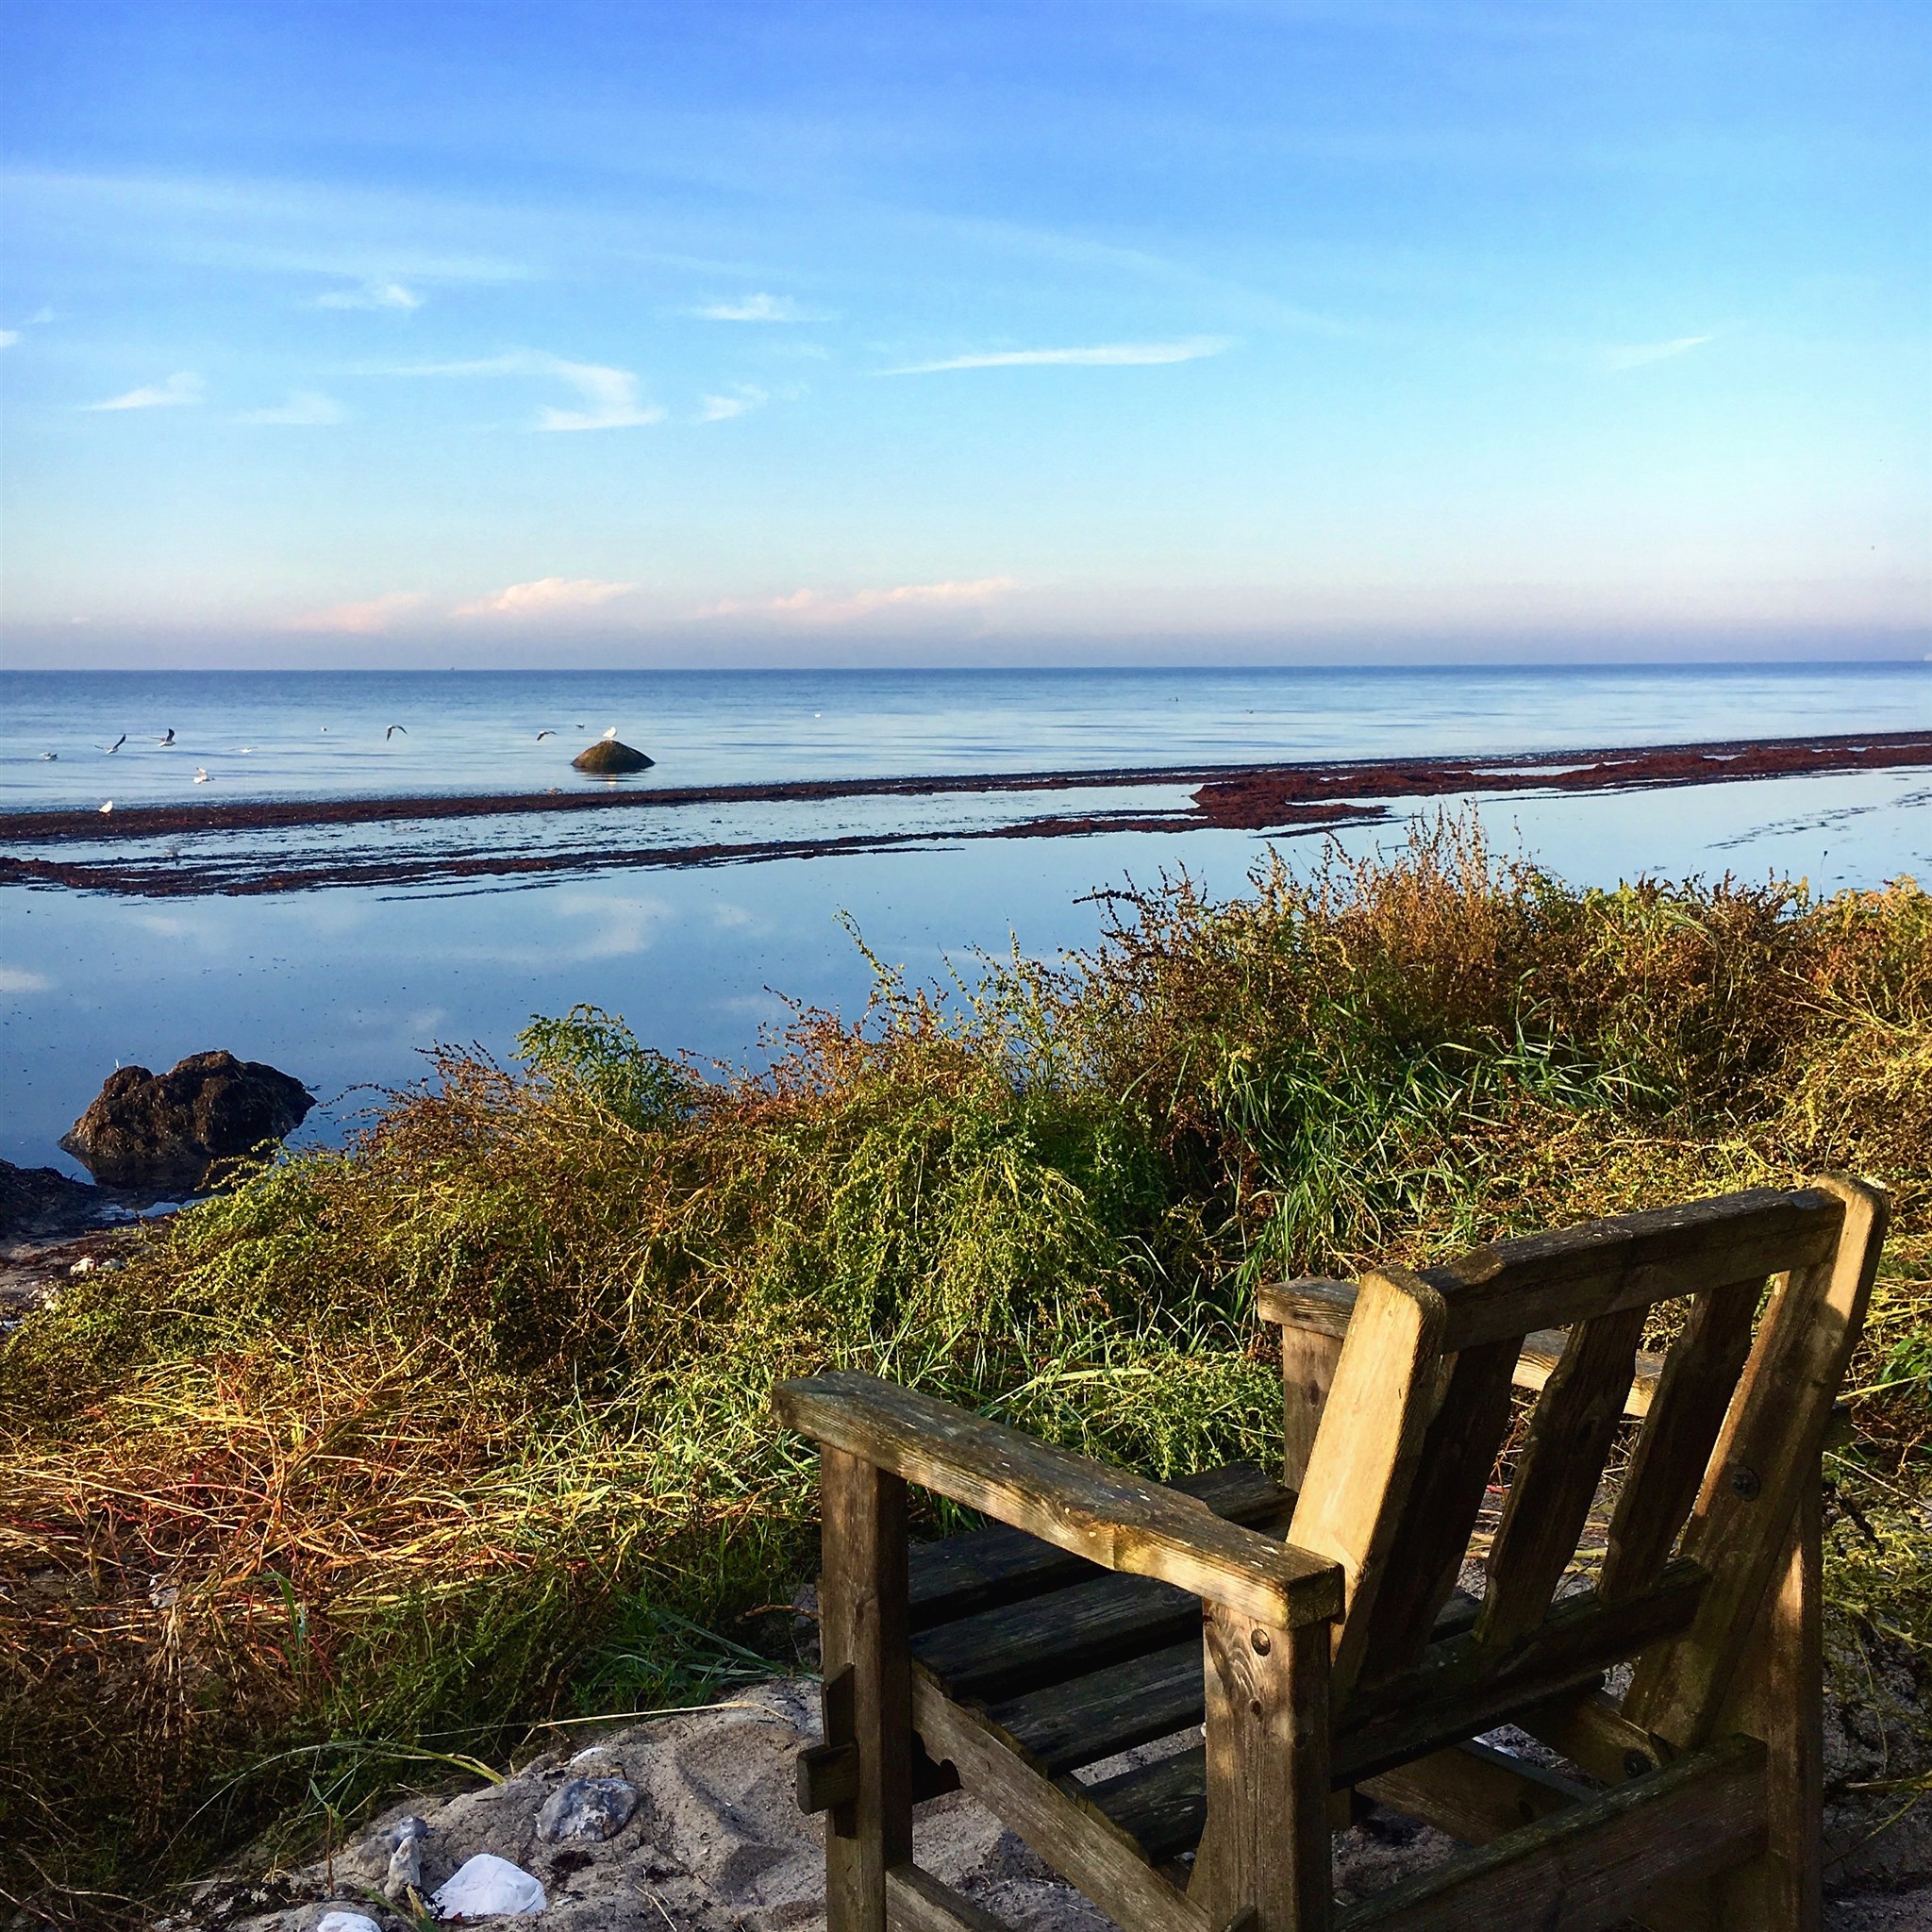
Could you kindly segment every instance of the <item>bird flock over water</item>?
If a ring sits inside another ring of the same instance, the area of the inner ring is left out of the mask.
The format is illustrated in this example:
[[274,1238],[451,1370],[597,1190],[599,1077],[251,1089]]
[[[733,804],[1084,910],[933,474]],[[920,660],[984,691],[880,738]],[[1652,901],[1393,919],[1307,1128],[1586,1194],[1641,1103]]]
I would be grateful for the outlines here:
[[[111,743],[97,744],[95,748],[103,756],[118,756],[129,742],[130,733],[123,730]],[[179,748],[175,727],[168,726],[153,741],[155,749],[169,750]],[[399,722],[388,724],[383,732],[383,744],[391,744],[399,736],[408,738],[408,726]],[[191,782],[197,786],[215,782],[207,765],[196,765]],[[558,734],[559,727],[546,726],[536,731],[534,741],[539,743]],[[241,757],[252,756],[255,748],[249,745],[231,746],[227,755]],[[58,749],[45,749],[39,755],[42,762],[58,762],[61,755]],[[114,799],[107,799],[96,808],[100,814],[110,814],[115,808]],[[601,738],[607,741],[616,741],[617,726],[605,728]],[[585,732],[589,727],[580,722],[574,727],[579,732]],[[322,724],[319,735],[329,736],[329,727]]]

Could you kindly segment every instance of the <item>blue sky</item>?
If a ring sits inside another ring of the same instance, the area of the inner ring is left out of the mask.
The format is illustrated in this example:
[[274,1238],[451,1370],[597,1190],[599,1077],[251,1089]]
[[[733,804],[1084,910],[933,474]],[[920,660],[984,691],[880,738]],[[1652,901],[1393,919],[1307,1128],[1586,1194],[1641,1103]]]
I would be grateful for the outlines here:
[[1932,10],[1917,0],[1458,4],[643,4],[458,0],[0,0],[4,186],[0,304],[6,657],[14,665],[1173,661],[1912,656],[1932,648],[1932,327],[1928,327]]

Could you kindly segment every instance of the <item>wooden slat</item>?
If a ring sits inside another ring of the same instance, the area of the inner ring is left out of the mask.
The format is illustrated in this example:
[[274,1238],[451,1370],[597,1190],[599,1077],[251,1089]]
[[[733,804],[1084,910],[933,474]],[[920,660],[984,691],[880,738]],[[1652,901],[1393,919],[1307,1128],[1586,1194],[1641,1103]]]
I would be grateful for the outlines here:
[[[1287,1330],[1341,1340],[1345,1334],[1357,1293],[1356,1284],[1323,1278],[1262,1286],[1257,1303],[1261,1318]],[[1540,1391],[1559,1361],[1568,1339],[1567,1329],[1544,1327],[1523,1336],[1514,1373],[1516,1387]],[[1624,1406],[1624,1413],[1638,1418],[1647,1414],[1664,1357],[1641,1352],[1636,1358],[1632,1386]]]
[[1651,1590],[1605,1607],[1588,1591],[1556,1603],[1543,1623],[1512,1654],[1500,1657],[1471,1634],[1434,1647],[1417,1669],[1358,1691],[1340,1716],[1333,1756],[1338,1782],[1350,1781],[1396,1766],[1434,1748],[1482,1733],[1568,1690],[1589,1685],[1605,1670],[1661,1638],[1686,1628],[1696,1614],[1706,1585],[1705,1572],[1693,1562],[1671,1565]]
[[908,1863],[890,1867],[886,1874],[888,1920],[892,1932],[1010,1932],[1002,1921],[920,1867]]
[[1831,1257],[1787,1275],[1765,1314],[1683,1541],[1684,1555],[1707,1564],[1712,1578],[1693,1625],[1679,1641],[1648,1653],[1639,1666],[1624,1706],[1631,1718],[1685,1752],[1708,1738],[1757,1616],[1773,1582],[1807,1486],[1816,1475],[1822,1441],[1844,1369],[1860,1332],[1888,1219],[1886,1197],[1861,1183],[1828,1177],[1814,1184],[1814,1191],[1830,1191],[1840,1206],[1844,1239]]
[[1513,1645],[1541,1622],[1573,1558],[1620,1421],[1646,1311],[1640,1305],[1576,1324],[1560,1363],[1538,1401],[1488,1559],[1488,1586],[1474,1633],[1480,1642],[1502,1649]]
[[1198,1744],[1126,1773],[1082,1786],[1085,1797],[1104,1812],[1119,1828],[1133,1838],[1149,1859],[1161,1863],[1193,1848],[1202,1838],[1207,1815],[1206,1746]]
[[1224,1603],[1276,1628],[1326,1621],[1341,1611],[1341,1577],[1334,1563],[1222,1520],[1202,1505],[1162,1487],[1044,1443],[932,1397],[855,1372],[841,1371],[778,1386],[774,1404],[782,1421],[802,1432],[1113,1570],[1149,1575]]
[[1441,1346],[1449,1352],[1548,1327],[1563,1327],[1618,1310],[1817,1263],[1834,1252],[1844,1213],[1842,1202],[1825,1187],[1816,1185],[1798,1191],[1754,1190],[1699,1202],[1602,1220],[1574,1228],[1503,1241],[1419,1274],[1443,1297],[1447,1317]]
[[886,1932],[885,1869],[911,1858],[912,1841],[910,1669],[906,1630],[906,1502],[904,1482],[860,1458],[828,1448],[822,1457],[821,1477],[824,1546],[821,1613],[827,1742],[855,1744],[858,1757],[855,1796],[832,1813],[833,1828],[826,1833],[828,1932]]
[[[1559,1328],[1539,1330],[1524,1338],[1513,1375],[1517,1388],[1541,1391],[1557,1367],[1568,1342],[1569,1330]],[[1635,1356],[1632,1383],[1623,1405],[1625,1417],[1641,1418],[1649,1413],[1664,1361],[1664,1357],[1641,1351]]]
[[[1200,1641],[1193,1638],[1084,1675],[1059,1677],[1040,1689],[991,1706],[988,1716],[1055,1776],[1201,1724],[1205,1712]],[[1438,1615],[1434,1634],[1445,1641],[1473,1626],[1477,1602],[1458,1591]]]
[[1374,1598],[1384,1576],[1434,1405],[1443,1315],[1441,1296],[1411,1274],[1372,1271],[1363,1280],[1290,1531],[1294,1545],[1312,1557],[1332,1558],[1347,1581],[1347,1611],[1336,1638],[1333,1696],[1344,1701],[1365,1652]]
[[1421,1820],[1466,1843],[1480,1845],[1592,1797],[1592,1789],[1537,1763],[1471,1741],[1452,1746],[1360,1783],[1357,1789],[1368,1798]]
[[1085,1674],[1058,1680],[1027,1694],[991,1706],[988,1715],[1003,1731],[1016,1739],[1049,1774],[1058,1775],[1202,1723],[1204,1693],[1200,1641],[1197,1635],[1126,1662]]
[[1306,1277],[1282,1283],[1262,1285],[1257,1291],[1257,1312],[1261,1320],[1274,1324],[1326,1335],[1338,1341],[1345,1338],[1357,1292],[1357,1283],[1321,1277]]
[[954,1765],[964,1787],[1126,1932],[1221,1932],[1201,1911],[1154,1868],[1138,1841],[1070,1781],[1050,1781],[984,1718],[951,1701],[925,1673],[914,1673],[914,1721],[930,1755]]
[[1223,1926],[1250,1912],[1252,1932],[1326,1932],[1331,1900],[1327,1687],[1331,1662],[1329,1634],[1318,1624],[1294,1631],[1269,1628],[1211,1603],[1204,1613],[1206,1826],[1187,1895]]
[[1669,1350],[1647,1419],[1624,1476],[1612,1517],[1598,1588],[1607,1601],[1647,1585],[1660,1572],[1691,1508],[1749,1348],[1762,1282],[1745,1281],[1696,1297],[1683,1329]]
[[[911,1546],[908,1608],[913,1630],[1032,1596],[1095,1574],[1095,1567],[1083,1558],[1019,1529],[998,1524]],[[1165,1486],[1207,1505],[1215,1514],[1264,1532],[1284,1531],[1294,1496],[1253,1463],[1243,1463],[1177,1478]]]
[[1360,1680],[1371,1684],[1414,1667],[1428,1643],[1445,1634],[1437,1627],[1437,1613],[1453,1592],[1511,1410],[1510,1392],[1516,1344],[1507,1340],[1461,1352],[1454,1360],[1442,1399],[1428,1426],[1410,1492],[1371,1618]]
[[958,1699],[974,1701],[1003,1699],[1168,1645],[1197,1633],[1202,1605],[1191,1593],[1146,1577],[1101,1574],[1095,1580],[933,1627],[912,1638],[913,1656]]
[[1340,1915],[1336,1932],[1467,1932],[1472,1924],[1535,1926],[1538,1932],[1603,1932],[1660,1882],[1710,1874],[1754,1853],[1765,1842],[1764,1747],[1756,1740],[1735,1739],[1502,1838],[1436,1872],[1404,1883]]
[[1823,1662],[1820,1491],[1815,1475],[1807,1487],[1781,1566],[1719,1723],[1722,1731],[1741,1730],[1763,1740],[1767,1748],[1768,1841],[1764,1853],[1719,1880],[1720,1922],[1729,1932],[1819,1932],[1823,1916]]
[[1280,1338],[1283,1396],[1283,1482],[1287,1487],[1300,1491],[1344,1344],[1341,1337],[1319,1329],[1285,1324]]

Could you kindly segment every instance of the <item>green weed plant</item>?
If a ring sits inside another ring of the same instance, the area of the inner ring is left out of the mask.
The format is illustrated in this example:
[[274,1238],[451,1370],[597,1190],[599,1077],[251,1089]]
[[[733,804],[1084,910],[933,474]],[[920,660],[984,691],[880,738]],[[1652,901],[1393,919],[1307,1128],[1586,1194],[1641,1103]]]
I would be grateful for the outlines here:
[[0,1346],[0,1892],[76,1924],[112,1913],[246,1843],[268,1859],[337,1829],[399,1779],[533,1749],[567,1719],[718,1695],[785,1647],[791,1592],[815,1568],[813,1457],[769,1418],[773,1381],[836,1364],[889,1374],[1156,1476],[1275,1450],[1279,1389],[1253,1302],[1262,1280],[1441,1257],[1482,1240],[1832,1167],[1874,1175],[1893,1190],[1897,1224],[1852,1381],[1856,1441],[1831,1463],[1830,1591],[1840,1641],[1922,1660],[1932,1643],[1932,901],[1911,882],[1814,900],[1801,885],[1651,881],[1585,892],[1489,852],[1472,823],[1442,819],[1389,858],[1260,869],[1243,897],[1214,904],[1184,876],[1111,895],[1105,942],[1051,965],[1014,953],[944,992],[916,990],[885,966],[858,1020],[800,1010],[759,1070],[709,1070],[654,1052],[600,1011],[533,1023],[513,1068],[446,1051],[344,1151],[286,1154],[141,1239],[125,1270],[76,1282]]

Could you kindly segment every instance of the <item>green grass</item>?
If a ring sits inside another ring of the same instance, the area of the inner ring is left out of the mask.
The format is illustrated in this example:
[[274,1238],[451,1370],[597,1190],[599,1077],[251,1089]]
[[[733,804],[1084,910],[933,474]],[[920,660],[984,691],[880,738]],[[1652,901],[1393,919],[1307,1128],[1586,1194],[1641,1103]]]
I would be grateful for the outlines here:
[[1897,1226],[1853,1379],[1857,1442],[1833,1467],[1829,1579],[1840,1638],[1922,1657],[1932,1642],[1932,902],[1911,883],[1815,902],[1795,887],[1690,882],[1581,893],[1489,855],[1471,827],[1441,822],[1393,858],[1297,880],[1274,867],[1236,902],[1209,904],[1185,880],[1114,900],[1111,937],[1092,954],[1049,968],[1015,956],[942,997],[885,972],[859,1021],[801,1013],[765,1073],[718,1075],[642,1049],[618,1021],[586,1010],[531,1026],[517,1068],[446,1054],[347,1151],[287,1157],[144,1238],[126,1271],[77,1283],[0,1348],[0,1890],[80,1924],[254,1840],[265,1856],[457,1756],[501,1763],[548,1720],[712,1694],[782,1647],[782,1604],[813,1565],[812,1458],[768,1419],[772,1381],[836,1362],[910,1380],[1069,1444],[1165,1475],[1217,1457],[1273,1455],[1279,1392],[1251,1310],[1258,1280],[1440,1256],[1482,1239],[1828,1167],[1864,1172],[1893,1188]]

